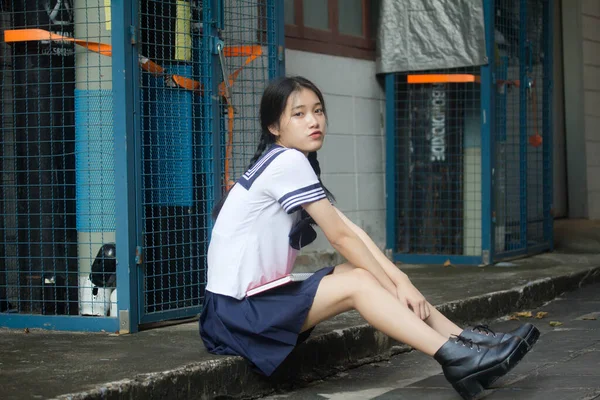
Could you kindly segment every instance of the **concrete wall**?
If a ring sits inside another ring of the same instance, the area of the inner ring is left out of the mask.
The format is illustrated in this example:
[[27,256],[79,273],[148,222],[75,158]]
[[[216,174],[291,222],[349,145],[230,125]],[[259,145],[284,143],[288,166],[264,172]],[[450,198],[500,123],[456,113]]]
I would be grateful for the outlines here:
[[600,37],[600,0],[574,0],[563,2],[562,12],[563,22],[564,60],[565,106],[569,215],[570,218],[579,218],[600,219],[600,128]]
[[[319,159],[322,171],[322,180],[337,198],[337,207],[368,233],[379,246],[383,248],[385,243],[384,128],[384,89],[375,77],[375,62],[290,50],[286,50],[286,75],[302,75],[314,82],[324,93],[329,120],[324,147],[319,153]],[[318,239],[302,251],[306,255],[333,251],[323,234],[319,233]]]
[[583,72],[584,106],[584,122],[585,134],[584,139],[586,148],[588,201],[588,219],[600,219],[600,0],[583,0],[582,5],[582,18]]

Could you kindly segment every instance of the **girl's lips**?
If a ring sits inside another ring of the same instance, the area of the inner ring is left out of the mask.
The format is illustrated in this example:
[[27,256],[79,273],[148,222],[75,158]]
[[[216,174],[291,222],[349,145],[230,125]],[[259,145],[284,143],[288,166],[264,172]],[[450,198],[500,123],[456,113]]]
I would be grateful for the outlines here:
[[313,138],[321,137],[322,136],[322,132],[318,131],[316,132],[311,133],[313,134],[308,135]]

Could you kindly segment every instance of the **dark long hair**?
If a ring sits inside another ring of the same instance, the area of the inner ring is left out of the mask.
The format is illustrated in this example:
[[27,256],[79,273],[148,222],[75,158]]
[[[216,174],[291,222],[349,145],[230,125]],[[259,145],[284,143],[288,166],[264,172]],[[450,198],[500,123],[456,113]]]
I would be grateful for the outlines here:
[[[324,98],[321,91],[308,79],[301,77],[281,77],[272,81],[266,88],[263,94],[260,105],[260,112],[261,135],[256,152],[251,159],[247,169],[250,169],[258,160],[268,147],[276,142],[277,137],[270,132],[269,127],[279,125],[280,118],[285,111],[288,99],[293,93],[305,89],[313,91],[317,96],[322,106],[323,112],[327,119],[327,115]],[[321,183],[321,171],[316,151],[308,154],[308,159],[324,190],[330,201],[335,201],[335,196]],[[229,193],[228,191],[215,206],[212,215],[214,219],[216,219]]]

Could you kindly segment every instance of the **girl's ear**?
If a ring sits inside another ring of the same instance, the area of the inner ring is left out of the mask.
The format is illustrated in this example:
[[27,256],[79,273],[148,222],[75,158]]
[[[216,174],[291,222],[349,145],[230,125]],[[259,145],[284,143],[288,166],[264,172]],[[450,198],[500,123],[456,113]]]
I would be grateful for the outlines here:
[[281,136],[280,135],[278,127],[276,124],[273,124],[268,127],[268,128],[271,133],[272,134],[277,137]]

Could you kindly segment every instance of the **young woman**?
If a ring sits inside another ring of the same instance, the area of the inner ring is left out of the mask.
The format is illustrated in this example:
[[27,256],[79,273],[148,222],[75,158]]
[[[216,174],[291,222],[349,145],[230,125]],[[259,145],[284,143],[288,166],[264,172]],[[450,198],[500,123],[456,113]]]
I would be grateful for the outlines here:
[[[472,398],[516,365],[538,338],[539,332],[532,324],[526,324],[511,333],[495,333],[484,326],[463,330],[438,312],[412,284],[408,277],[389,261],[369,237],[332,205],[333,197],[320,181],[320,170],[316,152],[322,147],[326,132],[326,110],[322,93],[312,82],[300,77],[288,77],[275,80],[265,89],[260,106],[261,136],[259,145],[247,171],[236,183],[215,210],[216,219],[208,252],[208,278],[204,309],[200,319],[202,339],[210,353],[243,356],[262,374],[271,375],[298,343],[306,339],[315,325],[338,314],[355,309],[376,329],[433,357],[440,363],[447,379],[464,398]],[[313,223],[319,226],[331,244],[349,262],[333,267],[323,268],[304,281],[291,283],[250,297],[246,296],[246,291],[291,273],[298,249],[314,240]]]

